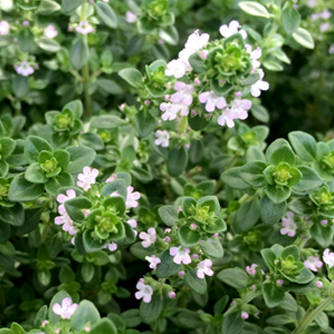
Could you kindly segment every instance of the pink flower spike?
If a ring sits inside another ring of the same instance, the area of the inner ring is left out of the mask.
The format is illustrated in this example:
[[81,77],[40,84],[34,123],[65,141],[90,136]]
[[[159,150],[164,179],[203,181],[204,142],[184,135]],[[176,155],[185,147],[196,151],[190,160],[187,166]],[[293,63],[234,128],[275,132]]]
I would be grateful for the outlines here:
[[204,279],[205,277],[205,275],[210,276],[211,276],[215,273],[211,270],[212,262],[210,259],[206,259],[197,264],[197,277],[201,279]]
[[146,286],[143,282],[139,281],[136,286],[136,287],[139,291],[138,290],[135,294],[135,298],[139,300],[143,298],[143,302],[148,303],[150,303],[152,298],[153,292],[153,290],[151,286],[147,285]]
[[136,208],[138,205],[138,200],[139,200],[141,196],[139,192],[133,192],[134,188],[132,186],[128,186],[127,189],[126,207],[128,209],[132,208]]
[[153,256],[146,256],[145,258],[150,264],[149,263],[149,268],[153,269],[154,270],[158,269],[157,268],[157,265],[161,263],[160,257],[159,259],[156,255],[151,255]]
[[145,240],[141,243],[144,248],[147,248],[156,242],[156,230],[152,227],[148,229],[147,234],[146,232],[142,232],[139,234],[139,238],[143,240]]
[[169,251],[170,255],[173,256],[173,262],[177,264],[181,264],[182,263],[186,265],[191,263],[191,258],[189,254],[190,253],[190,249],[188,248],[181,248],[181,246],[177,247],[171,247]]
[[315,272],[317,272],[319,268],[321,268],[323,264],[320,260],[318,256],[309,256],[305,262],[304,260],[304,263],[305,267]]
[[70,319],[71,317],[74,313],[78,306],[77,304],[72,304],[72,302],[71,298],[64,298],[61,305],[57,303],[53,305],[53,307],[52,309],[54,313],[61,316],[61,318],[66,319]]
[[98,177],[99,171],[96,169],[92,169],[88,166],[83,168],[83,173],[78,174],[78,177],[77,186],[83,189],[86,191],[91,188],[91,184],[95,184],[97,175]]

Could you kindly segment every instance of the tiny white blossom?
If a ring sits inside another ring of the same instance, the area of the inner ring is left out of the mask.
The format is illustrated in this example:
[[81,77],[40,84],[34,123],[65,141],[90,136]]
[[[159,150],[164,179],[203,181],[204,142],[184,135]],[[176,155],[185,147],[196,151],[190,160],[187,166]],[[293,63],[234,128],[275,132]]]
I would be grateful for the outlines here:
[[218,97],[213,91],[209,91],[207,92],[202,92],[199,96],[199,101],[204,104],[205,102],[205,108],[207,112],[211,112],[215,111],[216,107],[218,109],[224,109],[222,108],[226,107],[226,101],[224,97]]
[[58,31],[56,29],[53,25],[48,25],[44,30],[44,35],[49,38],[52,39],[56,37],[58,35]]
[[126,14],[126,21],[129,23],[133,23],[137,21],[137,15],[136,15],[130,11],[127,11]]
[[327,264],[329,268],[332,268],[334,265],[334,253],[332,252],[327,248],[324,252],[323,255],[323,261]]
[[294,214],[291,212],[287,212],[286,216],[288,217],[286,218],[282,218],[282,224],[283,228],[279,231],[282,235],[286,235],[286,234],[290,237],[294,237],[296,233],[297,227],[297,226],[293,220]]
[[145,240],[141,243],[144,248],[147,248],[156,242],[156,232],[155,228],[152,227],[148,229],[147,234],[146,232],[142,232],[139,234],[139,238],[143,240]]
[[77,186],[85,190],[86,191],[91,188],[91,184],[95,184],[97,175],[98,177],[99,171],[96,169],[92,169],[89,167],[84,167],[83,169],[83,173],[80,173],[78,176]]
[[135,298],[139,300],[139,299],[143,298],[143,302],[148,303],[150,303],[152,298],[153,292],[153,290],[151,286],[143,284],[145,283],[141,281],[139,281],[136,286],[136,287],[139,291],[138,290],[135,294]]
[[61,305],[57,303],[53,305],[52,309],[54,313],[61,316],[61,318],[66,319],[70,319],[71,317],[74,313],[78,306],[78,305],[74,303],[72,305],[72,301],[71,298],[64,298]]
[[189,254],[190,253],[190,249],[188,248],[181,248],[181,246],[177,247],[171,247],[169,252],[172,257],[173,255],[173,262],[177,264],[182,264],[180,263],[186,264],[190,264],[191,262],[191,258]]
[[78,26],[77,25],[76,30],[77,32],[82,34],[85,35],[89,33],[94,32],[94,28],[91,25],[90,26],[88,22],[84,21],[85,22],[80,22]]
[[10,29],[10,24],[9,26],[8,22],[3,20],[4,21],[0,21],[0,35],[6,35],[8,34]]
[[167,130],[162,130],[164,131],[158,130],[157,130],[155,134],[155,135],[157,138],[154,142],[157,146],[168,147],[169,143],[169,140],[170,136]]
[[134,208],[138,206],[138,202],[137,202],[140,198],[141,196],[139,192],[133,192],[134,188],[132,186],[128,186],[127,189],[126,207],[127,209]]
[[264,76],[264,71],[261,69],[258,70],[258,71],[260,75],[260,79],[255,83],[252,85],[250,91],[252,96],[254,97],[258,97],[261,95],[261,91],[267,91],[269,88],[269,83],[267,82],[262,80]]
[[21,65],[15,66],[15,68],[17,73],[23,76],[27,76],[26,77],[35,72],[33,66],[32,68],[29,62],[25,61],[24,61],[19,64]]
[[154,270],[158,269],[157,268],[157,265],[161,263],[160,257],[159,259],[156,255],[152,255],[150,258],[150,256],[146,256],[145,259],[150,263],[149,268],[153,269]]
[[318,256],[309,256],[305,262],[304,260],[304,263],[305,267],[315,272],[317,272],[319,267],[320,268],[321,268],[323,264],[320,260]]
[[244,30],[239,30],[239,29],[241,26],[239,22],[235,20],[232,20],[228,26],[226,24],[221,26],[219,30],[222,36],[226,38],[231,36],[239,32],[242,36],[244,40],[245,39],[247,38],[247,32]]
[[211,276],[215,273],[211,270],[212,262],[210,259],[206,259],[198,263],[197,268],[197,277],[201,279],[205,278],[205,275],[210,276]]

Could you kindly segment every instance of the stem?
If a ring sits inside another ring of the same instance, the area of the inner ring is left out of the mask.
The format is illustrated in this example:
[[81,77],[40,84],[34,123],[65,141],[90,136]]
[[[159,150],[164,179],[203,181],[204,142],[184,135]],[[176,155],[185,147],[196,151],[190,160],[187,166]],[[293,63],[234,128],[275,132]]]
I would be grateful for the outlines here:
[[[250,303],[252,300],[260,296],[261,296],[262,293],[259,291],[252,291],[250,292],[249,292],[241,298],[242,302],[246,304]],[[224,317],[225,317],[229,314],[233,312],[238,306],[236,305],[231,307],[224,313]]]
[[300,322],[299,326],[295,328],[295,330],[290,334],[302,334],[307,328],[321,312],[325,310],[329,305],[333,303],[334,300],[330,297],[327,297],[325,300],[309,313],[306,313],[302,320]]
[[[92,101],[91,97],[89,93],[89,84],[90,80],[89,69],[89,60],[84,66],[82,70],[84,87],[85,100],[86,108],[86,116],[91,117],[92,115]],[[81,22],[85,22],[86,20],[86,2],[84,2],[81,7]],[[87,34],[86,34],[82,37],[84,42],[87,46]]]
[[182,117],[182,118],[179,131],[180,134],[184,134],[186,131],[186,130],[188,123],[187,118],[188,120],[187,116],[186,116]]
[[264,47],[268,47],[272,39],[276,33],[279,27],[279,24],[275,21],[274,20],[274,25],[271,30],[270,33],[264,42]]

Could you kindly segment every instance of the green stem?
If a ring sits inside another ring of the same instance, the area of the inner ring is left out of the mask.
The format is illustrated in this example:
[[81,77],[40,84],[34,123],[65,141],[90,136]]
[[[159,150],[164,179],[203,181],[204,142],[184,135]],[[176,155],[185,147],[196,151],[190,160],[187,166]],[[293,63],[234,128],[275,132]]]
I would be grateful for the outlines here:
[[[89,93],[89,84],[90,80],[89,69],[89,62],[87,62],[84,66],[82,70],[84,87],[85,102],[86,108],[86,116],[91,117],[92,115],[92,101],[91,96]],[[84,2],[81,7],[81,22],[85,22],[86,20],[86,2]],[[86,45],[87,45],[87,34],[83,35],[83,40]]]
[[270,32],[270,33],[265,40],[263,45],[264,47],[268,47],[270,43],[277,31],[279,27],[279,24],[275,21],[273,26]]
[[[251,291],[244,295],[241,299],[243,303],[247,304],[251,302],[254,299],[260,296],[261,296],[262,293],[259,291]],[[231,307],[224,313],[224,317],[225,317],[229,314],[235,311],[235,308],[236,310],[238,306],[236,305]]]
[[306,313],[302,320],[300,322],[299,326],[295,328],[295,330],[290,334],[302,334],[307,328],[321,312],[325,310],[328,306],[332,304],[334,300],[330,297],[327,297],[325,300],[309,313]]
[[180,126],[179,131],[180,134],[184,134],[186,131],[186,130],[188,123],[188,118],[189,117],[186,116],[182,117],[182,118]]

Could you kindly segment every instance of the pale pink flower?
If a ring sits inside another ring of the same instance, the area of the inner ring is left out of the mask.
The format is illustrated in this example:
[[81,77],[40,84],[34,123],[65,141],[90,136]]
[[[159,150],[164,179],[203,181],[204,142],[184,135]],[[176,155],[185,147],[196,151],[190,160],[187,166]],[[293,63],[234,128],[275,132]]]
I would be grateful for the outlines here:
[[264,71],[261,69],[258,70],[258,71],[260,75],[260,79],[255,83],[252,85],[251,86],[250,91],[252,96],[254,97],[258,97],[261,95],[261,91],[267,91],[269,88],[269,83],[265,81],[262,80],[264,76]]
[[282,224],[283,228],[279,232],[283,235],[287,235],[290,237],[294,237],[296,233],[297,227],[293,219],[294,218],[294,214],[290,211],[286,213],[287,218],[282,218]]
[[66,191],[66,195],[62,194],[59,194],[57,197],[57,202],[61,204],[64,204],[67,200],[72,199],[76,197],[76,194],[74,190],[70,189]]
[[249,275],[254,276],[255,276],[256,272],[256,268],[259,266],[256,264],[252,264],[251,266],[247,266],[246,268],[246,272],[247,271]]
[[185,75],[187,68],[189,68],[190,65],[186,64],[180,59],[174,59],[167,64],[167,67],[165,71],[165,75],[168,76],[173,76],[178,79],[183,77]]
[[92,169],[89,167],[84,167],[83,169],[83,173],[80,173],[78,176],[77,186],[85,190],[86,191],[91,188],[91,184],[95,184],[97,175],[98,177],[99,172],[96,168]]
[[137,230],[134,229],[137,227],[137,221],[134,219],[130,219],[126,221],[128,222],[127,223],[132,227],[135,234],[136,237],[138,233]]
[[167,130],[162,130],[164,131],[158,130],[155,133],[155,135],[157,138],[154,142],[157,146],[168,147],[169,143],[169,140],[170,136]]
[[305,262],[304,260],[304,263],[305,267],[315,272],[317,272],[319,267],[320,268],[321,268],[323,264],[320,260],[318,256],[309,256]]
[[42,323],[42,327],[43,327],[50,322],[48,320],[44,320]]
[[21,75],[26,77],[34,73],[34,69],[35,68],[31,67],[30,63],[26,61],[22,61],[19,65],[15,67],[17,73]]
[[115,242],[111,242],[110,244],[110,242],[106,244],[104,248],[107,248],[112,252],[116,250],[117,250],[118,246]]
[[164,121],[171,120],[169,121],[176,119],[177,115],[178,112],[180,108],[176,105],[169,102],[168,103],[164,102],[160,104],[160,110],[164,112],[161,117]]
[[195,32],[190,35],[189,36],[186,43],[185,44],[185,49],[192,51],[192,53],[193,53],[199,50],[205,46],[209,41],[210,37],[210,35],[206,33],[200,34],[198,29]]
[[67,297],[62,300],[62,304],[61,305],[57,303],[53,305],[52,309],[54,313],[61,316],[61,318],[66,319],[70,319],[71,317],[74,313],[78,306],[78,305],[74,303],[72,304],[72,299]]
[[246,320],[247,318],[248,320],[249,316],[248,312],[244,311],[242,311],[241,314],[242,319]]
[[180,246],[178,247],[171,247],[169,251],[170,255],[173,256],[173,262],[177,264],[181,264],[182,263],[186,265],[191,263],[191,258],[189,254],[190,253],[190,249],[188,248],[183,248]]
[[249,100],[245,99],[234,99],[231,103],[230,111],[234,114],[234,117],[242,120],[246,119],[248,117],[248,113],[247,111],[251,108],[252,104],[253,103]]
[[159,259],[156,255],[151,255],[153,256],[146,256],[145,258],[150,264],[149,263],[149,268],[153,269],[154,270],[158,269],[157,268],[157,265],[161,263],[160,257]]
[[307,5],[308,7],[312,8],[316,6],[318,2],[316,1],[318,0],[308,0]]
[[254,50],[252,52],[252,46],[248,44],[245,46],[247,51],[250,55],[250,57],[252,61],[253,68],[252,72],[255,72],[253,71],[261,66],[260,60],[259,62],[258,60],[262,55],[262,50],[258,47]]
[[10,26],[7,21],[2,20],[1,22],[0,20],[0,35],[7,35],[9,33],[10,27]]
[[328,9],[325,9],[324,11],[319,14],[319,18],[320,17],[324,20],[326,20],[331,17],[332,14],[331,13]]
[[173,297],[174,299],[176,295],[174,291],[169,291],[168,294],[169,298],[173,299]]
[[334,266],[334,253],[332,252],[327,248],[324,252],[323,255],[323,260],[328,266],[330,268]]
[[117,179],[117,175],[114,175],[114,174],[106,180],[106,184],[107,183],[111,182]]
[[320,25],[320,31],[323,33],[327,31],[329,27],[329,23],[327,22]]
[[241,26],[239,22],[235,20],[232,20],[228,26],[226,24],[221,26],[219,30],[222,36],[226,38],[231,36],[239,32],[242,36],[244,40],[245,39],[247,38],[247,32],[244,30],[239,30]]
[[334,54],[334,44],[331,44],[329,49],[328,52],[330,54]]
[[317,281],[316,284],[318,288],[322,288],[323,287],[323,283],[321,281]]
[[44,35],[49,38],[52,39],[56,37],[58,35],[58,31],[56,29],[53,25],[48,25],[44,30]]
[[83,21],[85,22],[80,22],[78,26],[77,25],[76,30],[77,32],[82,34],[85,35],[89,33],[94,32],[94,28],[90,25],[89,24],[87,21]]
[[55,224],[58,225],[62,225],[62,229],[67,232],[71,235],[75,235],[77,232],[77,231],[73,225],[73,221],[69,216],[67,213],[65,208],[63,204],[58,207],[58,211],[61,216],[59,216],[55,217]]
[[126,21],[129,23],[133,23],[137,21],[137,15],[136,15],[130,11],[127,11],[126,14]]
[[172,95],[170,100],[172,103],[181,104],[185,106],[190,106],[192,103],[193,99],[192,95],[194,92],[194,88],[190,83],[189,85],[183,82],[177,81],[174,86],[174,90],[178,91]]
[[128,186],[127,189],[126,207],[128,209],[132,208],[136,208],[138,205],[138,200],[139,200],[141,196],[139,192],[133,192],[134,188],[132,186]]
[[197,277],[201,279],[205,278],[205,275],[210,276],[211,276],[215,273],[211,270],[212,262],[210,259],[206,259],[198,263],[197,268]]
[[136,287],[139,291],[138,290],[135,294],[135,298],[139,300],[139,299],[143,298],[143,302],[148,303],[150,303],[152,298],[153,292],[153,290],[151,286],[143,284],[145,283],[141,281],[139,281],[136,286]]
[[225,108],[222,114],[219,116],[217,121],[219,125],[223,126],[225,125],[231,128],[235,126],[234,119],[235,119],[235,115],[234,114],[230,108]]
[[139,234],[139,238],[143,240],[145,240],[141,243],[144,248],[148,248],[149,247],[156,242],[156,232],[155,228],[152,227],[147,230],[147,234],[146,232],[142,232]]
[[218,109],[224,109],[222,108],[226,107],[226,101],[224,97],[217,97],[215,93],[212,91],[208,91],[210,92],[204,92],[199,95],[199,101],[204,104],[205,102],[205,108],[207,112],[211,112],[215,111],[216,107]]

